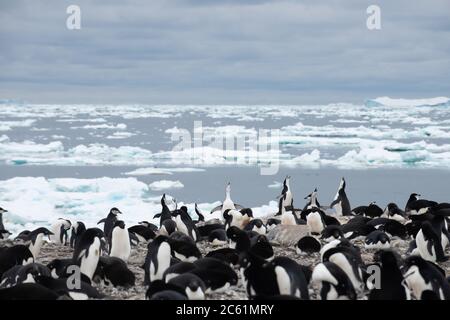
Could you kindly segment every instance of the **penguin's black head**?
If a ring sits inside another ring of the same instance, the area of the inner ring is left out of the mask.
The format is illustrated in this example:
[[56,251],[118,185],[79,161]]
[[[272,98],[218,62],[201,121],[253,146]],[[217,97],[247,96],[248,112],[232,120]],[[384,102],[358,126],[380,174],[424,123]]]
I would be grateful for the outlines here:
[[413,193],[411,194],[409,199],[412,200],[418,200],[421,195],[416,193]]
[[37,235],[39,234],[43,234],[45,236],[53,235],[53,232],[52,232],[46,228],[42,227],[38,228],[31,232]]
[[335,225],[329,225],[323,229],[321,237],[322,239],[326,239],[332,237],[336,239],[338,239],[345,236],[343,234],[339,226]]
[[412,255],[407,258],[404,263],[404,270],[408,270],[411,266],[416,266],[420,269],[427,264],[427,261],[425,260],[421,257],[416,255]]
[[246,215],[249,217],[253,217],[253,213],[251,208],[244,208],[240,210],[240,211],[243,216]]
[[118,208],[115,207],[111,208],[111,209],[109,213],[117,216],[118,214],[122,214],[122,213]]
[[6,237],[5,236],[7,237],[13,234],[7,230],[0,230],[0,233],[2,237]]
[[253,222],[254,220],[254,224],[257,228],[261,228],[263,225],[263,223],[261,219],[254,219]]
[[124,221],[120,220],[117,220],[114,225],[114,227],[118,227],[122,229],[125,229],[125,225]]
[[1,207],[0,208],[0,215],[4,213],[9,212],[7,210]]
[[393,203],[389,203],[387,206],[388,209],[390,213],[393,212],[397,211],[399,209],[397,205],[398,204]]
[[71,221],[63,218],[59,218],[57,219],[63,221],[63,224],[64,230],[68,230],[70,229],[72,225]]
[[230,209],[228,209],[224,211],[223,216],[225,220],[226,221],[230,221],[232,218],[232,216],[228,213],[232,210]]
[[188,212],[188,210],[186,206],[182,206],[180,207],[180,211],[182,211],[182,212],[187,214]]

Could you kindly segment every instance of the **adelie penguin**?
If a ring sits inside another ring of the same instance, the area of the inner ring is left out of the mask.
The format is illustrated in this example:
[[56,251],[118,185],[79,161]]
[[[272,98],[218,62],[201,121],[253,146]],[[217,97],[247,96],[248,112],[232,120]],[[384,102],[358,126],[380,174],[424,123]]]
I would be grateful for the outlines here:
[[175,237],[178,233],[173,233],[168,239],[172,252],[173,256],[181,261],[185,261],[192,262],[200,258],[201,258],[201,253],[192,239],[183,234],[179,235],[185,236],[178,239]]
[[326,261],[315,266],[312,275],[311,282],[319,285],[320,294],[321,300],[355,300],[357,296],[353,284],[347,275],[339,266],[332,262]]
[[54,234],[51,231],[46,228],[42,227],[41,227],[32,231],[27,235],[26,240],[30,240],[29,247],[29,248],[33,255],[35,259],[37,258],[40,252],[42,245],[44,241],[44,236],[49,236]]
[[3,288],[11,287],[23,283],[34,283],[37,276],[50,276],[50,270],[44,265],[37,263],[32,263],[24,265],[17,265],[11,268],[6,272],[2,275],[1,280],[0,287]]
[[240,211],[235,210],[231,209],[227,209],[223,214],[225,221],[225,228],[227,229],[231,227],[235,226],[241,229],[244,229],[246,225],[247,225],[251,218],[252,214],[250,208],[250,214],[245,208]]
[[410,256],[405,261],[403,271],[404,269],[404,277],[407,285],[416,299],[422,299],[424,292],[429,290],[435,293],[437,298],[443,300],[450,300],[450,285],[445,276],[445,271],[443,270],[435,264],[418,256]]
[[304,253],[309,254],[313,253],[320,252],[321,246],[320,242],[315,238],[310,236],[305,236],[299,240],[297,244],[296,249],[297,254],[301,254]]
[[195,241],[197,241],[197,230],[195,224],[192,219],[189,215],[187,211],[187,207],[186,206],[182,206],[179,210],[175,210],[172,214],[172,220],[176,221],[177,229],[178,231],[183,233],[190,237]]
[[123,287],[127,288],[135,285],[135,276],[131,270],[129,270],[125,262],[121,259],[114,257],[106,257],[102,256],[104,257],[100,257],[98,265],[93,278],[95,282],[99,282],[105,285],[112,285],[115,287]]
[[253,231],[258,233],[262,235],[265,235],[267,230],[266,231],[266,227],[261,219],[253,219],[245,226],[245,230],[248,231]]
[[67,245],[69,241],[69,237],[68,232],[71,229],[72,225],[70,221],[66,219],[60,218],[58,220],[54,222],[50,228],[52,235],[49,235],[49,240],[57,244],[63,245]]
[[110,209],[110,210],[106,218],[101,219],[97,224],[99,224],[104,223],[104,227],[103,231],[106,238],[108,239],[116,221],[117,221],[118,217],[117,219],[118,214],[122,214],[122,212],[118,209],[114,207],[115,208]]
[[124,222],[118,219],[115,223],[111,233],[109,241],[110,245],[110,256],[119,258],[126,262],[127,262],[129,257],[131,253],[131,246],[129,233],[125,226]]
[[226,210],[230,209],[235,210],[239,210],[244,208],[244,207],[240,205],[233,202],[231,198],[231,186],[230,182],[229,182],[226,187],[225,194],[225,198],[221,205],[218,206],[212,209],[210,213],[214,213],[212,212],[219,211],[220,209],[222,216]]
[[79,221],[73,223],[71,233],[70,242],[70,246],[73,248],[75,248],[77,242],[78,242],[82,235],[86,230],[85,224],[83,222]]
[[0,207],[0,239],[7,239],[11,234],[10,232],[5,229],[3,222],[3,214],[9,211]]
[[196,275],[191,273],[185,273],[171,279],[166,283],[176,286],[180,288],[185,293],[189,300],[204,300],[205,298],[206,287],[202,279]]
[[269,218],[266,223],[266,228],[267,232],[268,232],[273,229],[278,225],[281,224],[281,220],[274,218]]
[[211,232],[208,236],[208,241],[211,245],[216,246],[226,245],[228,241],[227,235],[225,230],[220,228],[221,229],[216,229],[212,231]]
[[357,215],[361,215],[367,217],[374,218],[379,217],[383,215],[383,211],[375,202],[371,202],[368,206],[360,206],[353,209],[352,212]]
[[375,230],[370,233],[366,236],[365,243],[365,248],[370,249],[386,249],[390,248],[390,239],[388,235],[382,231],[378,230]]
[[345,237],[342,231],[340,226],[335,225],[331,225],[326,227],[322,230],[321,237],[321,239],[326,242],[330,242],[334,240],[340,239]]
[[17,265],[24,265],[29,264],[34,262],[34,258],[31,252],[27,246],[23,245],[15,245],[15,246],[3,248],[0,252],[0,279],[3,275],[3,274],[11,268]]
[[398,207],[397,204],[393,203],[389,203],[385,209],[384,212],[383,216],[386,216],[387,218],[395,220],[401,223],[405,223],[407,220],[407,218],[405,212]]
[[336,195],[334,199],[330,205],[330,208],[334,208],[336,212],[337,215],[345,216],[349,216],[352,215],[350,203],[347,196],[345,191],[346,183],[344,178],[342,178]]
[[420,256],[426,260],[434,262],[443,262],[448,260],[448,257],[444,255],[444,250],[442,246],[441,234],[441,230],[435,230],[432,225],[429,221],[424,221],[421,228],[417,234],[415,238],[418,254],[419,252]]
[[290,189],[290,176],[287,176],[284,180],[283,184],[283,188],[279,197],[278,206],[278,211],[276,215],[282,215],[286,210],[290,211],[292,210],[293,202],[293,198],[292,193]]
[[416,193],[412,193],[409,198],[405,207],[405,213],[410,216],[411,219],[421,219],[422,216],[427,213],[428,209],[433,207],[437,205],[437,202],[423,199],[420,199],[420,195]]
[[80,268],[81,273],[85,274],[91,281],[96,269],[101,253],[101,248],[102,238],[104,238],[104,234],[100,229],[96,228],[90,228],[85,231],[80,240],[77,244],[75,248],[73,256],[73,260]]
[[148,250],[144,265],[144,269],[145,273],[144,283],[147,285],[153,281],[162,279],[165,271],[170,267],[171,261],[171,247],[169,243],[169,240],[166,236],[160,235],[153,240],[148,246]]

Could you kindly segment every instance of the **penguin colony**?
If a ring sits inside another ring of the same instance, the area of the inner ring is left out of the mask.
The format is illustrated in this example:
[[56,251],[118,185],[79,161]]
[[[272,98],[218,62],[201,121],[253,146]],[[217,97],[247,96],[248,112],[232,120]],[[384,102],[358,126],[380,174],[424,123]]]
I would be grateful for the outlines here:
[[[421,199],[417,193],[411,194],[403,210],[396,203],[390,203],[383,209],[373,202],[367,205],[352,208],[345,191],[346,183],[342,177],[336,195],[329,206],[320,206],[317,189],[307,196],[303,209],[295,208],[289,175],[284,181],[277,212],[263,219],[255,218],[251,209],[234,203],[231,199],[231,185],[227,183],[225,200],[210,212],[221,211],[221,219],[211,219],[196,206],[193,212],[162,195],[161,212],[150,218],[160,219],[158,225],[144,221],[129,227],[120,217],[127,214],[114,207],[96,226],[89,226],[80,221],[71,221],[61,218],[54,222],[50,228],[40,227],[34,230],[24,230],[14,237],[4,227],[2,218],[8,211],[0,207],[0,299],[115,299],[118,291],[121,298],[161,300],[189,300],[246,298],[250,299],[397,300],[450,300],[450,279],[446,273],[450,266],[447,255],[450,242],[449,224],[450,204]],[[288,241],[279,241],[288,233]]]

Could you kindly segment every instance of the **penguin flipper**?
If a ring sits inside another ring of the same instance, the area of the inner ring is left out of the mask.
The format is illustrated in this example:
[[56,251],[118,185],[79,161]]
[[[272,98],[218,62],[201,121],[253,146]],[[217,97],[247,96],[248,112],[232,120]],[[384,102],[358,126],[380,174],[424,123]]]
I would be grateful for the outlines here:
[[339,197],[334,200],[332,202],[329,207],[329,208],[333,208],[335,204],[336,206],[337,202],[338,204],[340,200]]
[[101,219],[100,222],[99,220],[97,224],[105,223],[106,222],[106,218]]
[[156,214],[152,217],[155,219],[156,218],[160,218],[162,214],[163,213],[160,213]]
[[436,261],[441,262],[445,261],[449,258],[447,256],[446,258],[444,251],[442,247],[441,241],[436,241],[435,245]]
[[237,210],[241,210],[245,208],[244,206],[240,205],[235,203],[234,205]]
[[222,209],[223,205],[222,204],[214,208],[210,211],[210,215],[211,214],[214,212]]

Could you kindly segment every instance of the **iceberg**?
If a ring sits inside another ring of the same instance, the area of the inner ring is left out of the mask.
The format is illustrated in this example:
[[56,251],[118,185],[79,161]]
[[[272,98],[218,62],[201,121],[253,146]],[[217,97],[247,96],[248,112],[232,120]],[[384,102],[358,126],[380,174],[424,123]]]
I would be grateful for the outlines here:
[[149,188],[154,191],[159,191],[173,189],[179,189],[184,187],[184,186],[180,181],[164,180],[158,180],[160,181],[156,181],[149,184]]
[[385,96],[383,97],[379,97],[374,99],[370,99],[365,101],[365,105],[369,107],[377,106],[392,107],[409,107],[432,106],[450,106],[450,98],[444,97],[438,97],[426,99],[395,99]]

